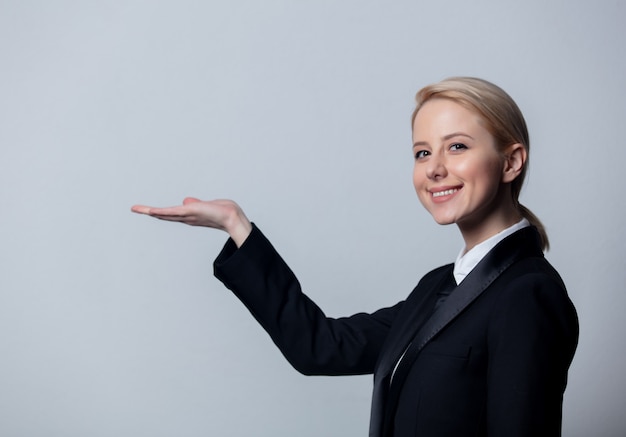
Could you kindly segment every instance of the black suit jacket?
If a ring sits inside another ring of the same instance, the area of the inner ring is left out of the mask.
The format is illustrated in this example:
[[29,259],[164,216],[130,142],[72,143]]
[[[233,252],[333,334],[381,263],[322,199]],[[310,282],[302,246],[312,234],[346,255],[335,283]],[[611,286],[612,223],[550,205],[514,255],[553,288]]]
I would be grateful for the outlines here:
[[[285,356],[298,371],[308,375],[341,375],[374,373],[374,387],[370,432],[371,437],[396,436],[560,436],[562,400],[569,368],[578,340],[578,325],[576,313],[560,277],[543,256],[535,228],[525,228],[504,239],[483,259],[458,287],[454,286],[451,264],[433,270],[424,277],[405,301],[370,314],[361,313],[345,318],[328,318],[318,306],[303,294],[294,274],[258,229],[254,227],[253,232],[239,249],[229,240],[215,262],[215,275],[238,296],[268,333]],[[437,293],[451,288],[451,295],[434,311]]]

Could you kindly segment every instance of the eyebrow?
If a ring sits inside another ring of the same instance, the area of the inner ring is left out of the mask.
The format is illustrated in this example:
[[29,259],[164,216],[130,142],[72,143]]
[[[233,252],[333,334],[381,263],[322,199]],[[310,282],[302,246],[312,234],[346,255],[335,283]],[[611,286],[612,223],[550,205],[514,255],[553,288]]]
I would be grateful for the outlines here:
[[[474,138],[469,135],[462,132],[455,132],[450,134],[449,134],[442,137],[442,141],[446,141],[458,136],[461,136],[466,137],[472,140],[474,140]],[[420,146],[428,145],[428,142],[424,141],[419,141],[415,143],[414,142],[413,147]]]

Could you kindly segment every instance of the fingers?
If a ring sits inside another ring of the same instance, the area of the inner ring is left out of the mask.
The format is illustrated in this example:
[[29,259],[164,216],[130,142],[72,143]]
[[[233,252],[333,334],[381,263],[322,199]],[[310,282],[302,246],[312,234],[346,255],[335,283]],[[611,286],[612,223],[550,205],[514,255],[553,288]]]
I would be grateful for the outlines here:
[[160,218],[167,217],[184,217],[190,215],[191,213],[188,208],[184,205],[183,206],[179,206],[159,208],[155,208],[153,207],[149,208],[148,214],[154,217]]
[[151,208],[147,206],[141,205],[135,205],[131,207],[131,211],[135,213],[144,214],[145,214],[149,215],[150,213]]
[[[135,205],[131,207],[131,211],[135,213],[150,215],[154,215],[169,214],[177,215],[181,213],[180,207],[156,208],[143,205]],[[193,197],[188,197],[183,200],[182,206],[185,206],[190,204],[195,203],[201,202],[201,200]]]
[[183,217],[187,215],[186,207],[182,206],[171,207],[161,208],[151,207],[143,205],[134,205],[130,210],[135,213],[149,215],[156,218],[165,219],[165,217]]
[[175,222],[179,222],[187,224],[194,224],[194,219],[189,217],[177,215],[166,215],[156,214],[152,213],[151,216],[157,219],[166,221]]

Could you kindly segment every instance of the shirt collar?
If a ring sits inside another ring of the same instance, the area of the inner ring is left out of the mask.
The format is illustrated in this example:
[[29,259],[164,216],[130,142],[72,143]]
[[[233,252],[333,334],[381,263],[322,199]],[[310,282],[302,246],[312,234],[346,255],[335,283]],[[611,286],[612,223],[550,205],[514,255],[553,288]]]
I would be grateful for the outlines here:
[[455,261],[453,273],[457,286],[465,278],[490,250],[494,248],[498,243],[508,236],[521,229],[530,225],[529,221],[524,218],[517,223],[507,228],[475,246],[468,252],[464,254],[465,248],[461,249]]

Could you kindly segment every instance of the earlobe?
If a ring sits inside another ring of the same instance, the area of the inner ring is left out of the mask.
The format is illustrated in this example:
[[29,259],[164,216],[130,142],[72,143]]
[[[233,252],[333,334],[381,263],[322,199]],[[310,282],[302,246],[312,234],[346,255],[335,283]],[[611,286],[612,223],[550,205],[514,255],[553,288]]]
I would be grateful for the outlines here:
[[520,174],[524,168],[525,163],[527,159],[527,152],[525,147],[519,143],[515,143],[508,147],[507,148],[504,155],[503,178],[503,183],[509,183],[516,179]]

